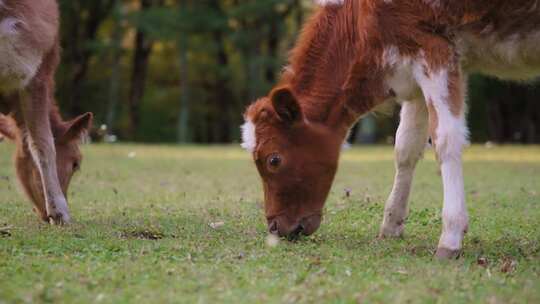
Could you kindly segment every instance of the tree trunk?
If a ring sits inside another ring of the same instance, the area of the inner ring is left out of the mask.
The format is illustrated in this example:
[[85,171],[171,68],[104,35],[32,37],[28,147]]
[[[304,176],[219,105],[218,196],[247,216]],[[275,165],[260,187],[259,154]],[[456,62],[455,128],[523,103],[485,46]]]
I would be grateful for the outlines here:
[[[128,109],[129,117],[128,136],[130,140],[135,140],[140,122],[140,107],[142,98],[144,97],[145,87],[147,77],[149,60],[152,50],[153,42],[142,29],[138,29],[135,38],[135,52],[133,57],[131,83],[128,100]],[[152,7],[152,0],[141,0],[141,11],[144,11]]]
[[105,121],[107,128],[107,134],[114,134],[116,113],[119,102],[120,94],[119,96],[120,76],[121,44],[122,36],[121,19],[123,18],[122,5],[119,0],[115,0],[114,17],[114,22],[111,39],[111,54],[112,52],[111,64],[112,68],[109,91],[109,100],[105,116]]
[[[214,138],[217,142],[226,143],[231,141],[230,108],[233,104],[234,97],[230,87],[230,80],[229,59],[225,45],[224,33],[222,29],[218,30],[215,30],[213,34],[214,42],[217,47],[216,60],[218,69],[215,87],[215,96],[214,100],[217,111],[214,124],[216,132],[215,133]],[[218,3],[214,2],[217,9],[222,13]]]
[[[90,60],[95,53],[84,44],[96,40],[97,32],[101,24],[107,17],[113,6],[114,1],[96,1],[86,10],[87,14],[84,14],[80,11],[81,7],[74,4],[73,10],[69,15],[74,19],[69,23],[74,27],[68,33],[69,41],[68,39],[70,53],[66,53],[67,61],[71,61],[72,65],[72,74],[69,92],[67,98],[69,116],[74,116],[80,114],[83,110],[80,102],[84,93],[83,90],[84,81],[87,75]],[[81,16],[86,16],[85,20],[80,20]]]
[[189,79],[189,75],[188,68],[189,64],[188,59],[188,38],[186,37],[187,33],[180,33],[179,42],[178,41],[179,55],[180,89],[181,90],[180,103],[180,109],[178,121],[177,132],[178,143],[188,143],[190,140],[189,128],[190,110],[190,104]]
[[[279,45],[279,37],[280,33],[278,21],[279,22],[282,20],[275,18],[278,20],[273,20],[270,25],[269,33],[268,38],[268,57],[272,60],[276,60],[279,56],[278,57]],[[267,65],[265,73],[265,77],[267,82],[273,85],[277,81],[276,74],[276,66],[273,61]]]

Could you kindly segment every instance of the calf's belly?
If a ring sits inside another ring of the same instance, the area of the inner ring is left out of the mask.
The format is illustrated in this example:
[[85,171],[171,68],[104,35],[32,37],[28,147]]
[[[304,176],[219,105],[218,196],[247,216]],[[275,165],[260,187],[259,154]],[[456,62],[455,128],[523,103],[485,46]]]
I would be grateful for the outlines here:
[[479,73],[496,77],[502,79],[516,81],[529,81],[540,76],[540,31],[524,35],[520,33],[508,36],[502,39],[495,36],[496,35],[480,37],[471,35],[464,35],[460,41],[463,67],[469,73]]

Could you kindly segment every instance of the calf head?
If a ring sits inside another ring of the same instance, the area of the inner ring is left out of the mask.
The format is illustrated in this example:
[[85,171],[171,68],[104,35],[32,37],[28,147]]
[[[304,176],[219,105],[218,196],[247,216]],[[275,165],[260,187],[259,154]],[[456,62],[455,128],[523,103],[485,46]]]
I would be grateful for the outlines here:
[[[56,163],[58,176],[60,185],[64,194],[67,199],[68,188],[72,177],[80,168],[82,160],[82,156],[79,147],[82,137],[91,127],[93,117],[91,113],[86,113],[70,121],[64,122],[59,122],[52,126],[56,151]],[[15,162],[16,171],[18,179],[25,193],[35,206],[35,210],[44,221],[48,221],[45,204],[45,197],[43,191],[43,187],[39,171],[25,142],[24,135],[11,118],[0,115],[0,133],[8,139],[16,143]]]
[[274,90],[269,97],[262,98],[250,106],[245,114],[246,122],[243,127],[243,147],[251,152],[263,184],[265,200],[265,212],[270,233],[294,238],[300,234],[309,235],[317,230],[321,221],[324,204],[332,184],[337,168],[340,149],[346,132],[330,127],[326,124],[308,121],[302,110],[301,106],[291,90],[285,86]]

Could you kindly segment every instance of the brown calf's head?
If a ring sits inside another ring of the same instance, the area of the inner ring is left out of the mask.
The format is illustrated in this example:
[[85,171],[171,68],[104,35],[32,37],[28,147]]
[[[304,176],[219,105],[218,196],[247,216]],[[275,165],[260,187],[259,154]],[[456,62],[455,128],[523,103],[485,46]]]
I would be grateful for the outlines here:
[[[82,156],[79,147],[82,137],[91,127],[93,117],[91,113],[86,113],[70,121],[53,123],[53,132],[56,151],[56,163],[58,176],[61,188],[67,199],[67,192],[73,174],[79,170],[82,162]],[[38,214],[44,221],[48,221],[46,210],[42,184],[38,167],[36,166],[28,147],[24,142],[23,134],[11,119],[5,116],[0,116],[0,133],[16,143],[15,164],[17,176],[24,191],[33,203]]]
[[322,216],[322,210],[333,181],[337,168],[339,154],[344,135],[338,131],[325,125],[307,120],[298,101],[291,90],[285,86],[274,90],[269,97],[262,98],[250,106],[245,115],[246,123],[243,127],[243,147],[251,151],[259,173],[262,179],[265,199],[265,212],[270,233],[294,238],[300,234],[309,235],[315,232],[319,227]]

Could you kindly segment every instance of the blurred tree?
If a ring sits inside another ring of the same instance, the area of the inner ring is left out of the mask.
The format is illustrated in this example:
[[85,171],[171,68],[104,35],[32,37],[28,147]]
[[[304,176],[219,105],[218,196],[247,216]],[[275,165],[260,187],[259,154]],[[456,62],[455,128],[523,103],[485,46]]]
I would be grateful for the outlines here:
[[[132,67],[131,82],[130,91],[128,99],[129,109],[129,118],[128,137],[132,140],[136,139],[137,128],[138,128],[140,121],[140,102],[144,95],[148,70],[149,59],[153,48],[154,40],[146,33],[145,28],[148,28],[148,25],[143,24],[137,27],[135,36],[134,51]],[[140,0],[139,22],[143,23],[146,22],[145,16],[151,8],[163,6],[165,0]]]
[[[110,131],[123,139],[150,142],[170,142],[225,143],[239,140],[239,126],[242,122],[242,115],[248,103],[266,94],[279,79],[288,51],[293,45],[302,24],[314,5],[311,0],[59,0],[62,16],[61,36],[63,49],[63,58],[57,77],[58,87],[57,96],[63,111],[70,116],[86,111],[94,111],[96,124],[106,123]],[[525,85],[510,84],[479,76],[472,76],[470,83],[469,121],[472,141],[524,142],[540,142],[540,103],[536,100],[540,90],[539,84]],[[369,141],[391,142],[397,125],[398,115],[376,115],[351,134],[353,138],[364,138],[369,132]]]
[[83,112],[84,108],[81,104],[84,83],[88,70],[90,61],[101,46],[96,39],[97,34],[100,26],[109,15],[114,5],[115,0],[60,0],[59,2],[62,14],[62,34],[61,38],[62,42],[63,50],[62,60],[64,69],[64,73],[68,75],[61,86],[62,98],[64,107],[71,117]]
[[103,115],[105,118],[105,123],[108,135],[112,135],[114,133],[115,127],[116,112],[118,107],[118,103],[120,98],[120,81],[122,46],[123,30],[122,23],[125,18],[125,9],[123,3],[119,0],[114,0],[112,19],[111,40],[110,44],[111,54],[111,70],[108,105],[105,111],[107,112]]

